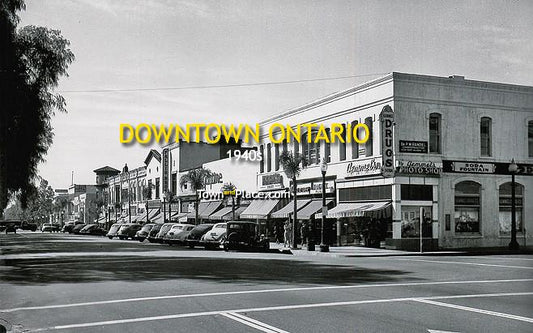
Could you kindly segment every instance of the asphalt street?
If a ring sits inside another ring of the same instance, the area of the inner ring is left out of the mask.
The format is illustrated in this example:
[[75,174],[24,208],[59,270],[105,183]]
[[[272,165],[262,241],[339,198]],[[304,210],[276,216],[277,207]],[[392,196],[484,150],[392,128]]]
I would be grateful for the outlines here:
[[519,255],[464,256],[392,256],[352,257],[320,255],[209,251],[87,236],[25,232],[0,236],[0,322],[15,332],[243,332],[533,332],[533,256]]

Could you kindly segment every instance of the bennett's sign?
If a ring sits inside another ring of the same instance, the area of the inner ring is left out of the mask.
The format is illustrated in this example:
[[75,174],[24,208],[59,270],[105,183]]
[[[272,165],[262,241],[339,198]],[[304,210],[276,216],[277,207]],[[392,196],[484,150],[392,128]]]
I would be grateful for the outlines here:
[[409,161],[397,160],[397,167],[396,171],[397,173],[413,175],[440,175],[442,171],[442,164],[429,161]]
[[374,158],[370,160],[356,161],[350,162],[347,167],[347,177],[372,175],[381,173],[382,166],[380,162]]
[[381,170],[383,177],[394,177],[394,161],[393,154],[394,156],[393,139],[394,113],[392,109],[389,105],[384,106],[380,115],[381,125],[382,151],[382,170]]

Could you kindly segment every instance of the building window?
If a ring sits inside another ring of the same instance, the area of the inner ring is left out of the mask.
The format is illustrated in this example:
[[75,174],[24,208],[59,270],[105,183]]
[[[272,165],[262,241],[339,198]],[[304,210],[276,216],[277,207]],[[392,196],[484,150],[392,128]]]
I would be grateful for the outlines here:
[[434,153],[441,154],[441,115],[436,113],[431,113],[429,119],[429,152]]
[[262,144],[259,149],[259,152],[262,157],[260,160],[260,173],[263,173],[264,171],[265,162],[264,147]]
[[297,156],[295,155],[299,154],[300,143],[299,142],[295,140],[294,143],[294,155]]
[[287,145],[287,141],[283,140],[282,145],[282,151],[285,152],[288,150]]
[[527,139],[528,155],[529,157],[533,157],[533,120],[531,120],[527,122]]
[[[352,137],[351,152],[351,158],[353,159],[357,159],[359,156],[359,145]],[[354,127],[358,124],[358,121],[356,120],[351,123],[351,130],[349,134],[350,135],[352,135]]]
[[302,155],[306,157],[308,161],[308,164],[311,164],[311,162],[309,159],[309,149],[310,143],[308,143],[307,138],[307,132],[305,132],[302,136],[302,140],[301,138],[302,144]]
[[342,124],[342,137],[344,142],[339,142],[339,160],[342,161],[346,160],[346,139],[347,141],[346,125],[344,124]]
[[313,131],[311,137],[311,141],[309,144],[309,157],[308,155],[309,164],[319,164],[320,162],[320,141],[317,141],[316,138],[318,133],[317,131]]
[[147,191],[147,195],[148,194],[146,198],[147,200],[151,200],[152,198],[152,189],[153,187],[152,180],[148,180],[148,185],[149,191]]
[[160,195],[160,179],[158,176],[155,180],[155,199],[159,199]]
[[492,122],[491,118],[487,117],[483,117],[481,118],[480,127],[480,140],[481,156],[492,156],[491,146],[492,126]]
[[279,159],[280,153],[279,144],[275,143],[277,144],[274,144],[274,163],[275,171],[279,171],[280,163],[279,164]]
[[267,172],[270,172],[271,170],[271,145],[269,142],[266,147],[266,162]]
[[[331,162],[331,143],[329,142],[325,142],[325,154],[326,162],[329,163]],[[326,134],[329,139],[330,136],[330,130],[328,127],[326,130]],[[319,162],[320,164],[320,161]]]
[[173,195],[177,194],[177,174],[175,173],[172,174],[171,183],[171,192]]
[[472,232],[480,232],[480,193],[481,185],[472,181],[465,181],[458,183],[455,187],[455,233]]
[[[511,230],[512,204],[512,182],[502,184],[499,188],[499,224],[500,234],[505,235],[510,235]],[[523,200],[524,186],[518,183],[515,183],[515,204],[516,226],[516,231],[522,231],[523,204]]]
[[368,140],[365,144],[365,156],[372,156],[373,154],[373,121],[372,117],[368,117],[366,118],[365,119],[365,125],[368,127],[369,131],[369,136]]
[[[401,238],[420,238],[420,210],[421,206],[409,206],[401,205],[402,221]],[[432,207],[426,206],[428,207],[422,207],[422,214],[423,218],[422,229],[422,238],[432,238],[432,227],[431,223],[432,215]]]

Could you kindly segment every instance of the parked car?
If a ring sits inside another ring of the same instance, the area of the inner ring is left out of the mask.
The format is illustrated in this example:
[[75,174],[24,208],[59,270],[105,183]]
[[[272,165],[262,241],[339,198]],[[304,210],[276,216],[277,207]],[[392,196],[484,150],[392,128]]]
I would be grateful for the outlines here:
[[199,224],[190,231],[186,238],[185,243],[191,248],[193,248],[198,245],[202,236],[206,233],[212,228],[214,224]]
[[175,244],[184,244],[185,239],[188,234],[194,227],[194,225],[190,224],[183,224],[179,223],[181,224],[176,224],[171,227],[171,228],[163,238],[164,242],[170,245]]
[[35,231],[38,229],[38,225],[37,224],[33,222],[23,221],[21,224],[20,228],[23,230],[30,230],[34,232]]
[[147,238],[150,243],[152,243],[156,242],[156,237],[158,234],[162,226],[162,224],[155,224],[152,228],[148,234]]
[[60,225],[56,224],[44,223],[42,226],[41,231],[44,232],[59,232],[61,228],[60,229]]
[[259,227],[257,223],[240,221],[231,221],[227,223],[227,236],[223,243],[224,251],[233,250],[268,250],[270,245],[269,240],[259,233]]
[[155,238],[155,242],[159,243],[163,243],[164,237],[167,233],[176,223],[164,223],[161,227],[158,233]]
[[82,229],[87,225],[84,223],[80,223],[82,224],[77,224],[72,228],[71,233],[75,234],[79,234],[81,230]]
[[118,231],[122,225],[122,223],[114,223],[110,228],[106,235],[109,239],[112,239],[117,236]]
[[98,224],[89,224],[87,225],[81,229],[79,233],[82,234],[93,235],[102,236],[106,235],[106,234],[105,230],[99,227]]
[[227,223],[226,222],[222,223],[218,223],[214,225],[212,229],[211,229],[202,236],[200,240],[200,245],[203,245],[205,249],[210,249],[219,248],[225,238],[226,233],[227,229]]
[[72,230],[74,226],[79,224],[83,224],[83,222],[79,221],[70,221],[66,223],[65,224],[60,231],[65,232],[73,233],[72,232]]
[[136,232],[135,237],[135,239],[141,241],[139,242],[143,242],[148,236],[151,230],[155,225],[156,224],[148,223],[150,224],[145,224],[140,230]]
[[118,238],[122,240],[127,239],[129,238],[134,239],[136,232],[140,230],[142,227],[142,225],[135,223],[124,223],[120,228],[117,233]]
[[5,231],[6,235],[9,231],[10,232],[16,233],[16,226],[13,224],[7,224],[3,225],[2,231]]

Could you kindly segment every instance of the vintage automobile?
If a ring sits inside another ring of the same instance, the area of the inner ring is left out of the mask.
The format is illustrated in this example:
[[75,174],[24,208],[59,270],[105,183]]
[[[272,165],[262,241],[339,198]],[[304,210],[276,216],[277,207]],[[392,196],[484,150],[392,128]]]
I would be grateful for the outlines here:
[[110,228],[107,234],[105,235],[110,239],[114,239],[112,238],[118,236],[117,234],[119,230],[122,225],[122,223],[114,223]]
[[186,238],[189,233],[194,227],[194,225],[190,224],[176,224],[171,227],[171,228],[166,234],[163,239],[164,243],[166,243],[170,245],[177,244],[183,244]]
[[117,233],[117,237],[122,240],[129,239],[129,238],[134,239],[135,239],[136,232],[139,231],[142,227],[142,225],[135,223],[124,223],[120,228]]
[[70,233],[77,234],[79,234],[81,230],[82,229],[87,225],[84,223],[81,224],[76,224],[72,229]]
[[158,243],[162,243],[164,242],[164,238],[166,235],[175,224],[178,224],[176,223],[164,223],[161,227],[159,231],[155,237],[154,241]]
[[106,234],[105,230],[99,227],[98,224],[88,224],[80,230],[80,234],[89,235],[105,236]]
[[148,236],[155,224],[151,223],[147,223],[149,224],[145,224],[139,231],[137,231],[135,235],[135,239],[141,241],[139,242],[143,242]]
[[25,221],[23,221],[20,226],[21,229],[24,230],[31,230],[33,232],[37,230],[38,228],[37,224],[33,222]]
[[148,234],[147,238],[150,243],[152,243],[156,242],[156,238],[162,226],[162,224],[155,224],[151,229]]
[[226,237],[223,243],[223,247],[225,251],[234,250],[257,250],[268,251],[270,246],[269,240],[259,233],[259,228],[258,223],[241,221],[228,221],[227,226]]
[[44,232],[60,232],[61,228],[59,224],[55,224],[45,223],[42,226],[41,231]]
[[204,234],[200,240],[200,245],[203,245],[205,249],[214,249],[219,248],[222,244],[226,235],[227,228],[227,224],[228,223],[224,222],[215,224],[211,230]]
[[200,240],[202,236],[210,230],[213,226],[213,224],[199,224],[192,229],[187,236],[185,240],[186,245],[190,248],[194,248],[196,246],[200,244]]

